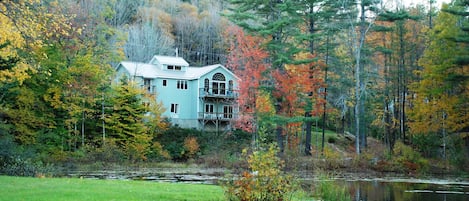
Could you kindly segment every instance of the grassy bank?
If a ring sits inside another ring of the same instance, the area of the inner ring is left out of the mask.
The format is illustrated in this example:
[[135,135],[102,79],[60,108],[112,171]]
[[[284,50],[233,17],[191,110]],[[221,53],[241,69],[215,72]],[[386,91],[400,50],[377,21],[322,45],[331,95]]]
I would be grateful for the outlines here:
[[98,180],[70,178],[38,178],[18,177],[0,176],[0,200],[35,200],[39,201],[60,200],[64,201],[79,200],[158,200],[162,201],[167,200],[193,200],[201,201],[224,200],[223,189],[219,186],[195,184],[165,183],[142,181],[112,180]]

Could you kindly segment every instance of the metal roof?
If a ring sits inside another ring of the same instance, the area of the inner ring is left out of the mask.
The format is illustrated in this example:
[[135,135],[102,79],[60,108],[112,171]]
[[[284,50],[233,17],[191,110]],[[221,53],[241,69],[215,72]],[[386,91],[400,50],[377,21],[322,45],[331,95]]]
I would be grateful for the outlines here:
[[231,72],[219,64],[201,67],[187,67],[185,71],[169,70],[162,70],[159,66],[151,64],[145,63],[124,61],[119,64],[126,69],[131,76],[135,76],[149,78],[159,78],[180,79],[191,80],[200,78],[202,76],[212,71],[217,68],[223,68],[231,73]]
[[164,65],[168,65],[185,66],[185,67],[189,66],[188,62],[183,59],[182,57],[164,56],[159,55],[156,55],[151,59],[150,63],[152,63],[156,60],[155,59],[161,64]]

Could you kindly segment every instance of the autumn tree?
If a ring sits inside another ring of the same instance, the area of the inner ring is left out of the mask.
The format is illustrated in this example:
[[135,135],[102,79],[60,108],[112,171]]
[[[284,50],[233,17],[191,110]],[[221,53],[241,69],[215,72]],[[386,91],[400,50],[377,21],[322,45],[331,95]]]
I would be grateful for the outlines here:
[[113,96],[110,101],[112,108],[105,120],[108,127],[107,132],[109,137],[115,140],[127,154],[128,158],[133,161],[146,159],[146,154],[149,150],[150,144],[152,137],[149,133],[149,129],[144,123],[146,109],[142,98],[145,92],[141,89],[135,86],[133,82],[123,78],[119,84],[113,86],[114,92]]
[[418,62],[423,68],[415,73],[422,79],[411,87],[416,93],[413,108],[410,118],[410,132],[415,135],[440,134],[444,150],[446,151],[447,137],[449,133],[455,133],[467,129],[468,125],[468,88],[468,70],[467,59],[468,49],[466,28],[468,23],[463,10],[467,9],[468,5],[456,0],[454,6],[444,5],[442,10],[446,12],[440,12],[434,22],[434,28],[430,31],[428,48],[425,51],[423,56]]
[[[239,110],[236,126],[248,132],[256,134],[259,125],[262,124],[264,117],[271,115],[275,110],[271,105],[266,103],[270,102],[270,95],[263,92],[262,84],[266,81],[265,74],[270,67],[265,61],[268,56],[268,54],[261,45],[262,39],[245,33],[240,27],[231,26],[226,32],[226,38],[229,38],[230,48],[229,54],[227,58],[227,67],[233,71],[241,80],[239,88],[238,104]],[[264,105],[259,105],[258,103],[262,103]]]
[[[272,77],[276,80],[276,86],[273,95],[277,100],[281,100],[280,105],[281,111],[277,111],[283,116],[289,119],[284,121],[286,121],[286,136],[291,149],[296,148],[299,142],[297,134],[301,132],[304,121],[311,122],[311,119],[297,118],[303,116],[306,112],[315,116],[319,116],[322,112],[324,101],[322,98],[323,96],[319,89],[324,87],[324,78],[322,69],[324,64],[319,61],[311,61],[313,62],[294,65],[290,64],[286,65],[286,71],[282,74],[278,69],[272,73]],[[303,61],[306,60],[314,60],[316,56],[309,53],[301,53],[297,55],[297,60]]]

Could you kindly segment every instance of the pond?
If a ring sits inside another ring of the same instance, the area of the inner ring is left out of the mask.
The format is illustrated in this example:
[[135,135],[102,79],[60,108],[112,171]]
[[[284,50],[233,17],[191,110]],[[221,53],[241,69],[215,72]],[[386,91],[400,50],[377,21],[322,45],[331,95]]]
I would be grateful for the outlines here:
[[384,180],[377,179],[373,180],[364,180],[356,181],[336,180],[335,182],[341,186],[345,186],[351,194],[354,201],[469,201],[469,182],[453,182],[441,180],[426,180],[404,179]]
[[[367,178],[362,175],[347,175],[349,176],[339,177],[331,181],[339,185],[348,189],[354,201],[469,201],[469,181],[463,181],[457,178],[445,180],[441,179],[423,180],[415,179],[397,179],[401,177],[367,179],[353,180],[354,177]],[[77,171],[71,172],[67,176],[74,177],[101,179],[141,180],[159,182],[176,182],[193,183],[216,184],[223,176],[227,171],[226,169],[208,168],[143,168],[134,170]],[[300,179],[305,186],[311,186],[312,183],[316,183],[318,178],[314,175],[310,175],[302,173],[301,175],[307,176]]]

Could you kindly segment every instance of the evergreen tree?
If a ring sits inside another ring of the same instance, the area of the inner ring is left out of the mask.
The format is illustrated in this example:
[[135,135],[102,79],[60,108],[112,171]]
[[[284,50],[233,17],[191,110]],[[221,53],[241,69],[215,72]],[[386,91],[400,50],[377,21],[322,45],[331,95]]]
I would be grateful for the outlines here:
[[144,122],[146,110],[143,100],[144,91],[136,87],[133,82],[123,78],[120,84],[113,86],[114,92],[110,102],[112,106],[112,110],[108,112],[108,115],[105,120],[106,121],[108,137],[113,138],[127,154],[128,158],[133,161],[138,160],[146,160],[145,155],[148,151],[152,137],[149,133],[149,129]]

